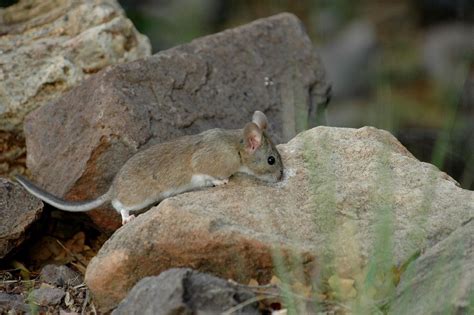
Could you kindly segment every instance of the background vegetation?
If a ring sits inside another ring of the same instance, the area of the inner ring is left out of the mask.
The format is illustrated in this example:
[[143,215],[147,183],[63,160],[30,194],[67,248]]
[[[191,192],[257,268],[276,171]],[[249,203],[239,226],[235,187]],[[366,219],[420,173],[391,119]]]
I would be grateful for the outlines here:
[[467,0],[365,0],[361,1],[339,0],[300,1],[282,0],[232,0],[228,1],[212,0],[119,0],[139,30],[150,38],[154,53],[189,41],[196,38],[281,12],[292,12],[301,19],[317,50],[320,52],[334,88],[334,96],[328,108],[328,125],[347,127],[373,126],[391,131],[419,159],[433,163],[456,179],[466,188],[474,189],[474,142],[469,138],[473,131],[474,120],[473,97],[463,96],[463,90],[470,71],[473,76],[474,40],[461,30],[474,26],[474,2]]

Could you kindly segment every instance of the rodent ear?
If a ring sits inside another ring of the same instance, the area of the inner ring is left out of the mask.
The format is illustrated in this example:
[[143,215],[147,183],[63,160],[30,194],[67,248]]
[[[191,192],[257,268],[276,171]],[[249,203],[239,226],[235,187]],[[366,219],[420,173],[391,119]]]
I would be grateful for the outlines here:
[[262,130],[255,123],[251,122],[252,123],[247,123],[244,129],[243,134],[245,145],[245,150],[249,153],[253,153],[261,146],[262,142]]
[[252,118],[252,122],[256,124],[261,130],[265,130],[266,129],[268,125],[268,121],[266,116],[263,112],[259,111],[255,111]]

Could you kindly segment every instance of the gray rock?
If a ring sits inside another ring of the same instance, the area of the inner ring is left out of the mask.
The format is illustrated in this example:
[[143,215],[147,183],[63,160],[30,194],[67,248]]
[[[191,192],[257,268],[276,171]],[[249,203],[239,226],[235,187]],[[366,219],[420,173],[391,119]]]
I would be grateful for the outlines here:
[[[232,308],[255,297],[254,293],[239,286],[234,285],[224,280],[211,275],[202,273],[189,269],[171,269],[155,277],[148,277],[143,279],[137,283],[127,296],[112,313],[116,315],[125,314],[148,314],[152,315],[189,314],[219,314]],[[240,309],[232,314],[260,314],[258,310],[258,302],[255,302]]]
[[53,100],[92,74],[111,64],[120,63],[148,56],[152,53],[148,38],[138,33],[119,5],[115,0],[80,1],[74,0],[36,0],[30,1],[26,0],[0,10],[0,130],[21,131],[24,116],[33,110]]
[[370,65],[375,54],[377,41],[374,26],[368,22],[364,21],[355,21],[349,25],[332,41],[321,48],[321,56],[327,71],[328,79],[332,84],[332,94],[334,99],[353,98],[368,90],[370,86]]
[[397,296],[391,304],[389,314],[417,314],[421,315],[436,314],[474,314],[473,300],[474,296],[474,219],[471,220],[456,230],[444,240],[428,250],[411,264],[405,272],[397,289]]
[[59,288],[49,287],[40,287],[42,288],[35,289],[31,291],[28,297],[28,300],[36,304],[43,306],[54,305],[58,305],[66,294],[64,290]]
[[47,265],[40,271],[40,281],[44,282],[58,286],[74,286],[79,285],[83,282],[80,274],[74,271],[66,266],[62,265],[61,266],[55,265]]
[[474,25],[470,24],[456,23],[439,25],[430,29],[426,34],[422,44],[423,58],[423,62],[428,73],[431,77],[439,83],[446,86],[451,87],[461,88],[465,78],[466,72],[466,63],[470,55],[471,61],[474,54],[474,41],[473,37],[474,31]]
[[6,8],[0,8],[0,141],[2,148],[0,155],[0,176],[24,172],[26,156],[25,141],[22,130],[22,125],[25,115],[38,107],[56,99],[66,91],[94,73],[111,64],[124,62],[151,55],[151,49],[147,38],[137,32],[132,23],[125,16],[124,12],[115,0],[23,0]]
[[[254,110],[259,109],[268,114],[273,141],[286,141],[302,130],[315,123],[319,104],[326,103],[328,88],[321,63],[298,19],[290,14],[281,14],[196,40],[188,44],[164,51],[146,59],[109,68],[92,77],[57,101],[43,107],[29,115],[24,123],[28,152],[27,164],[37,182],[53,194],[76,200],[92,199],[107,191],[113,177],[121,165],[136,151],[151,144],[190,134],[194,134],[212,128],[242,128],[249,120]],[[106,229],[115,229],[121,224],[117,212],[110,210],[88,212],[98,225]]]
[[24,303],[24,299],[21,295],[13,294],[8,294],[4,292],[0,292],[0,313],[3,314],[16,314],[16,312],[21,313],[26,313],[30,311],[30,308],[28,304]]
[[28,228],[38,219],[42,212],[43,208],[43,203],[38,199],[30,194],[19,185],[8,180],[0,177],[0,258],[4,257],[12,250],[19,246],[28,236]]
[[[85,281],[99,306],[105,309],[114,307],[137,282],[144,277],[158,274],[172,267],[187,266],[244,283],[253,278],[260,283],[268,283],[275,271],[275,265],[289,257],[294,264],[287,268],[299,268],[298,272],[320,276],[322,281],[333,274],[345,279],[356,280],[355,286],[363,286],[365,267],[376,258],[390,263],[389,268],[404,262],[416,252],[428,248],[443,239],[474,214],[474,192],[459,188],[455,181],[432,165],[418,161],[388,132],[367,127],[358,129],[318,127],[302,133],[286,144],[278,146],[286,169],[283,180],[275,184],[263,183],[246,176],[234,176],[226,186],[187,193],[168,199],[119,229],[103,246],[87,267]],[[280,260],[273,260],[281,255]]]

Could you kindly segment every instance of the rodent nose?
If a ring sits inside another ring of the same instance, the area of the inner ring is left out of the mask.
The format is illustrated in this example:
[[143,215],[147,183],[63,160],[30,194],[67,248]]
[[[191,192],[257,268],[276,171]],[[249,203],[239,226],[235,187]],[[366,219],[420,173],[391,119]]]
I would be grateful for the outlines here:
[[280,170],[280,175],[278,179],[281,180],[283,176],[284,173],[283,170],[284,169]]

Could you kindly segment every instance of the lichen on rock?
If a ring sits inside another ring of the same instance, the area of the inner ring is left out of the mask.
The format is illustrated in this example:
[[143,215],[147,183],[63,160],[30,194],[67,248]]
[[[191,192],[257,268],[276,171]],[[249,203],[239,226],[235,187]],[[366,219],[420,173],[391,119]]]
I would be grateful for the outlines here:
[[21,1],[17,4],[0,10],[0,56],[2,61],[0,65],[0,130],[21,130],[21,124],[25,115],[33,110],[54,99],[92,74],[111,64],[129,61],[151,55],[151,49],[148,39],[138,32],[115,0],[77,1],[68,0],[54,1],[34,0],[36,1]]

